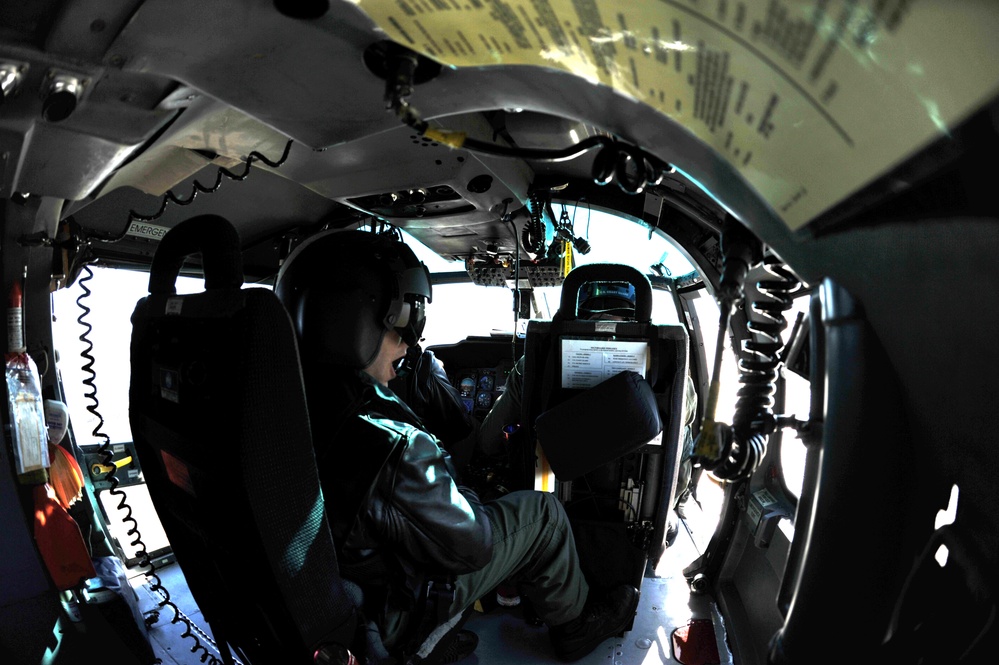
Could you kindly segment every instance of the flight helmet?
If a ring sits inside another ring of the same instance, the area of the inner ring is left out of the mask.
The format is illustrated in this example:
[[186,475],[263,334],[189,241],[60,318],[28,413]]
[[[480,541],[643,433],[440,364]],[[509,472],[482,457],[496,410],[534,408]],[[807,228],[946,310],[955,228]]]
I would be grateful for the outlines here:
[[590,281],[582,284],[578,291],[576,313],[577,318],[585,319],[590,318],[599,318],[603,316],[618,316],[633,320],[635,316],[636,304],[636,289],[634,285],[625,281]]
[[274,291],[290,314],[298,335],[303,359],[313,362],[363,369],[375,359],[386,331],[395,330],[408,345],[414,346],[419,342],[425,325],[426,307],[432,297],[429,271],[408,246],[391,235],[353,230],[335,230],[313,236],[294,249],[279,271]]

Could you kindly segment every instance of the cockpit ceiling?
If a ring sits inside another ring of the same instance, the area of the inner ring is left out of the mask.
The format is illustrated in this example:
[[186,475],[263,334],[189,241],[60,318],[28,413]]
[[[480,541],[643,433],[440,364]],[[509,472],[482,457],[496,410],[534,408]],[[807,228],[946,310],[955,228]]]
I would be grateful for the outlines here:
[[[46,207],[104,240],[120,237],[134,223],[170,227],[195,209],[179,203],[197,195],[196,212],[217,212],[233,219],[250,245],[288,229],[347,224],[374,215],[408,229],[442,254],[460,256],[476,244],[509,236],[500,217],[527,204],[530,188],[592,182],[599,150],[582,150],[568,158],[538,156],[601,137],[613,137],[620,149],[670,167],[657,193],[689,198],[715,218],[731,213],[764,237],[804,232],[919,150],[944,136],[999,93],[999,68],[968,63],[999,63],[999,14],[991,3],[971,3],[945,15],[947,3],[785,1],[777,13],[771,3],[720,3],[709,8],[672,2],[526,3],[446,3],[378,1],[202,3],[191,0],[150,0],[114,4],[83,2],[4,7],[0,46],[4,103],[0,110],[0,196],[31,196],[66,202]],[[398,45],[419,54],[412,87],[404,91],[409,123],[386,95]],[[470,140],[522,151],[513,157],[470,149]],[[118,245],[120,253],[144,242],[140,235]],[[54,234],[54,220],[45,219],[35,228]]]

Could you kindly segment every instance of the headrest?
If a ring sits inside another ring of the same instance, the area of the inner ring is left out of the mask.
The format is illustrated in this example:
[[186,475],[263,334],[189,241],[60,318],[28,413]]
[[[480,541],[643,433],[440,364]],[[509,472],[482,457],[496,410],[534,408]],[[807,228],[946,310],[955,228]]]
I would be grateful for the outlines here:
[[[615,298],[610,303],[619,305],[618,309],[628,309],[628,305],[632,303],[634,312],[623,314],[645,324],[651,321],[652,299],[652,287],[648,277],[632,266],[613,263],[593,263],[579,266],[570,271],[563,282],[560,305],[556,317],[561,320],[574,320],[578,318],[577,307],[581,299],[587,298],[588,289],[598,292],[603,291],[603,296]],[[634,288],[634,300],[631,299],[629,285]],[[586,286],[594,283],[593,287]],[[598,302],[593,306],[599,306]]]
[[149,290],[151,294],[176,294],[175,283],[185,259],[192,254],[201,253],[206,289],[240,288],[243,283],[242,255],[239,236],[232,224],[226,219],[217,215],[200,215],[181,222],[165,234],[156,251],[150,269]]

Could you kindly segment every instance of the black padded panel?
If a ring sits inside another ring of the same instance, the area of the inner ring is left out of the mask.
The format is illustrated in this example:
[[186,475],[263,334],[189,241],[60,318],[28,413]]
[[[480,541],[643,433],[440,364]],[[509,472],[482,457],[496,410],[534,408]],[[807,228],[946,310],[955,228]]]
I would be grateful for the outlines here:
[[539,415],[535,427],[538,439],[556,477],[563,481],[571,481],[651,442],[658,436],[661,445],[662,422],[652,389],[642,376],[632,371],[622,371],[614,376],[572,397]]
[[251,662],[312,663],[315,649],[325,643],[349,645],[354,635],[354,608],[342,585],[316,468],[295,335],[288,315],[271,291],[259,288],[241,289],[223,278],[220,287],[182,297],[160,292],[140,300],[132,316],[130,423],[151,496],[193,594],[220,646],[229,643]]

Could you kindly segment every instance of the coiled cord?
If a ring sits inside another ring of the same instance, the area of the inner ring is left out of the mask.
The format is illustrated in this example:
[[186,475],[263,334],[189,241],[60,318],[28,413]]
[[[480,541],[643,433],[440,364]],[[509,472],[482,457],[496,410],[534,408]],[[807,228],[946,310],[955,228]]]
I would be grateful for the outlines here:
[[109,493],[118,498],[117,510],[125,513],[122,522],[131,524],[126,532],[126,536],[135,536],[129,544],[136,549],[136,554],[139,560],[138,565],[145,569],[144,574],[151,583],[151,591],[160,593],[163,598],[158,607],[168,606],[175,611],[171,623],[183,622],[186,627],[182,637],[191,637],[195,643],[191,653],[204,652],[200,659],[202,663],[209,662],[213,665],[223,665],[201,643],[192,631],[203,632],[188,619],[170,599],[170,595],[158,575],[144,543],[131,507],[127,501],[127,494],[118,487],[117,470],[109,436],[103,431],[104,420],[100,413],[95,378],[93,344],[89,337],[93,329],[87,318],[92,310],[84,302],[92,293],[87,284],[95,275],[89,265],[84,265],[78,283],[83,292],[75,301],[81,312],[76,321],[85,329],[78,339],[86,345],[80,355],[85,361],[81,369],[87,375],[82,382],[88,390],[83,396],[89,401],[85,408],[98,420],[91,434],[102,442],[98,452],[101,456],[103,465],[108,469],[105,480],[110,483]]
[[523,227],[521,234],[521,240],[525,249],[532,254],[538,256],[545,251],[545,236],[543,218],[544,203],[538,190],[532,189],[529,193],[529,209],[530,219]]
[[596,184],[601,185],[616,183],[621,190],[628,194],[640,194],[647,188],[661,183],[665,174],[672,171],[673,168],[636,146],[615,140],[603,146],[595,157],[592,167],[592,177]]
[[[750,308],[764,320],[751,320],[746,324],[751,337],[743,342],[739,361],[740,381],[732,427],[721,429],[722,454],[718,463],[711,470],[718,479],[733,480],[746,477],[754,472],[765,455],[768,437],[776,430],[777,424],[772,408],[782,344],[781,333],[788,327],[784,313],[793,306],[792,294],[800,289],[801,283],[777,257],[769,256],[764,259],[763,268],[774,278],[759,280],[756,285],[761,297],[750,301]],[[753,338],[752,333],[764,340]]]
[[747,325],[748,331],[766,339],[763,341],[750,338],[742,342],[742,352],[739,362],[741,387],[738,392],[733,425],[737,436],[747,436],[755,431],[770,435],[777,427],[773,411],[775,384],[782,346],[781,333],[788,327],[784,313],[793,306],[792,294],[800,289],[801,283],[778,258],[771,256],[764,259],[763,268],[775,278],[757,281],[756,287],[763,298],[751,302],[751,310],[765,320],[750,320]]
[[[160,606],[168,605],[176,612],[170,623],[182,622],[187,626],[181,637],[190,637],[195,640],[196,644],[190,651],[195,654],[199,650],[204,652],[200,658],[201,662],[207,662],[210,657],[212,665],[216,665],[222,663],[204,647],[198,639],[197,634],[216,651],[220,653],[217,643],[203,630],[191,621],[186,614],[169,601],[169,595],[166,589],[161,586],[150,586],[151,591],[158,592],[163,600]],[[233,661],[235,665],[242,665],[241,661],[234,657]]]
[[[126,534],[138,534],[137,524],[132,514],[131,507],[127,504],[125,492],[118,489],[117,468],[114,463],[109,436],[103,432],[104,421],[99,411],[99,402],[95,383],[96,373],[93,368],[95,360],[92,354],[93,345],[89,338],[93,328],[86,318],[92,310],[83,302],[93,293],[86,285],[95,275],[89,265],[83,267],[84,275],[77,281],[83,292],[76,300],[76,304],[82,310],[76,321],[85,329],[78,339],[86,345],[80,356],[86,361],[81,368],[88,376],[81,382],[90,390],[83,395],[90,402],[85,408],[98,420],[91,434],[102,442],[99,451],[104,466],[109,469],[106,479],[111,485],[109,491],[112,495],[120,498],[117,509],[127,511],[123,521],[131,522],[133,526]],[[145,554],[145,547],[140,554]]]
[[169,203],[185,206],[192,203],[199,192],[206,193],[213,193],[218,190],[221,185],[223,176],[231,180],[242,181],[248,176],[254,161],[261,161],[273,168],[281,167],[288,158],[293,141],[288,141],[280,158],[274,162],[258,151],[250,152],[243,169],[242,173],[235,173],[224,167],[219,167],[214,183],[210,186],[205,186],[197,180],[193,182],[190,194],[185,198],[178,197],[172,190],[168,190],[164,195],[159,209],[151,215],[143,215],[133,210],[129,211],[128,222],[120,233],[110,237],[103,237],[96,235],[88,236],[101,242],[108,243],[115,243],[123,239],[127,234],[133,222],[152,222],[163,215]]

